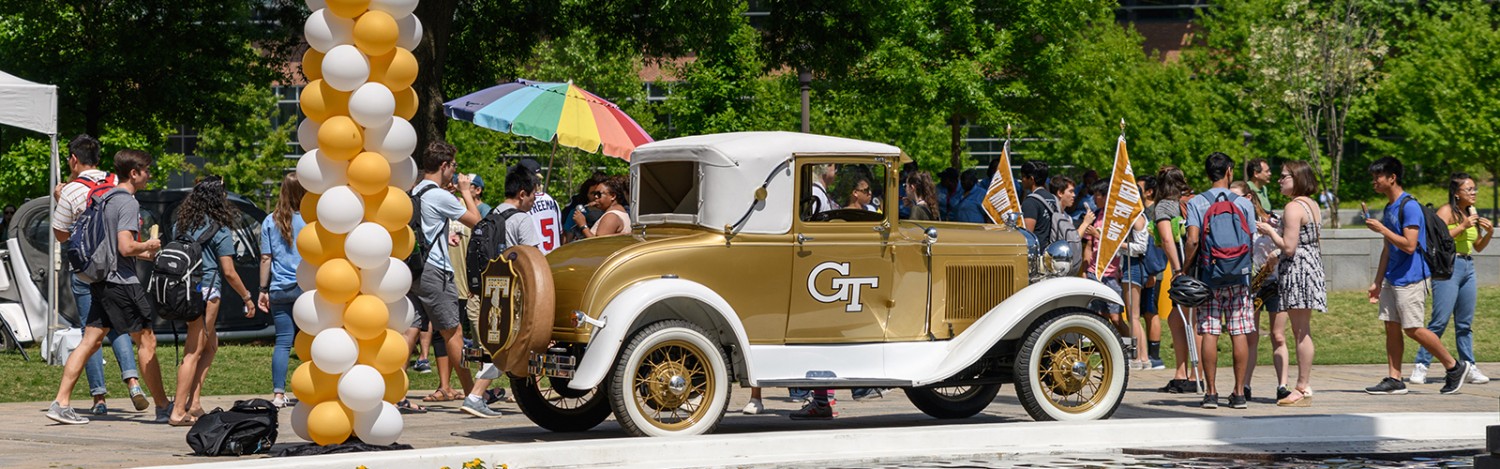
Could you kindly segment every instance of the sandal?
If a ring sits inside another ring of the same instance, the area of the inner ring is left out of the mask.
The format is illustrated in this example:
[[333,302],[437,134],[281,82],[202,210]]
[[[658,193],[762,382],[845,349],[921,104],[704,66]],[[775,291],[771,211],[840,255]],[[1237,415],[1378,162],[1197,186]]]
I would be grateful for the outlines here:
[[1309,407],[1311,404],[1311,390],[1293,390],[1295,395],[1277,401],[1277,406],[1282,407]]
[[404,399],[397,403],[395,407],[402,413],[426,413],[428,409],[415,404],[408,399]]
[[186,416],[181,420],[173,420],[169,418],[167,423],[171,426],[178,427],[188,427],[193,426],[196,422],[198,418],[188,415],[190,416]]
[[440,389],[439,389],[426,396],[421,400],[424,402],[446,402],[456,400],[451,394],[447,393]]

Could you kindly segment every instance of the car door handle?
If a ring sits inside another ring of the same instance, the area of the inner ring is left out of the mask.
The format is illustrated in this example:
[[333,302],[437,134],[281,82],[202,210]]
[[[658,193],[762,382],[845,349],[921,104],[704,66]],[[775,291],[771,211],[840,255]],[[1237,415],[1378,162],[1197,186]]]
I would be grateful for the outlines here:
[[798,233],[796,236],[796,240],[799,245],[815,239],[815,238],[804,235],[805,234]]

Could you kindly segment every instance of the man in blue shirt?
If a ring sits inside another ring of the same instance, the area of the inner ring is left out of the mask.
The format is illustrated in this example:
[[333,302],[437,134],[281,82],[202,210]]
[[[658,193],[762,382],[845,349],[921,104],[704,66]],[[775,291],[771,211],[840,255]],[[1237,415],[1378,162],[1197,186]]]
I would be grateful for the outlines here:
[[1384,242],[1375,280],[1369,288],[1370,299],[1379,303],[1379,316],[1385,326],[1388,375],[1377,384],[1365,389],[1368,394],[1407,394],[1407,387],[1402,381],[1401,361],[1404,353],[1403,333],[1427,350],[1446,367],[1445,384],[1439,391],[1443,394],[1455,394],[1468,379],[1471,367],[1468,363],[1455,360],[1435,334],[1425,328],[1425,302],[1431,274],[1423,254],[1428,241],[1424,235],[1425,215],[1419,202],[1404,191],[1401,185],[1403,165],[1393,157],[1383,157],[1369,166],[1374,191],[1386,196],[1389,202],[1381,219],[1366,217],[1365,223],[1369,229],[1381,235]]
[[[1201,336],[1201,362],[1206,389],[1202,408],[1217,408],[1216,365],[1218,358],[1218,337],[1225,328],[1230,335],[1234,378],[1235,383],[1228,401],[1230,407],[1240,409],[1247,408],[1249,344],[1248,335],[1256,330],[1249,287],[1249,276],[1245,275],[1243,283],[1210,288],[1211,300],[1197,308],[1198,323],[1197,331]],[[1208,261],[1197,256],[1208,255],[1201,246],[1214,246],[1210,241],[1228,233],[1208,232],[1203,228],[1211,223],[1206,216],[1215,202],[1228,199],[1246,219],[1243,226],[1248,229],[1256,224],[1255,211],[1250,201],[1231,192],[1228,187],[1233,178],[1232,170],[1234,165],[1232,158],[1222,152],[1214,152],[1205,160],[1205,174],[1212,182],[1212,187],[1187,201],[1184,217],[1187,226],[1184,242],[1187,266],[1206,266]],[[1208,281],[1207,272],[1199,272],[1200,280]],[[1243,237],[1248,240],[1254,232],[1245,232]],[[1208,234],[1207,239],[1201,238],[1201,234]]]

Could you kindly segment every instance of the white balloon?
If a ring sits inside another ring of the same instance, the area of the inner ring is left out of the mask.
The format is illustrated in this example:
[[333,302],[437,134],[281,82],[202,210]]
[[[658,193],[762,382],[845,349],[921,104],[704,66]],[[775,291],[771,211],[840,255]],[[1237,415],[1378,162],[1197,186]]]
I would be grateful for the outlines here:
[[390,314],[390,319],[388,323],[388,328],[403,333],[412,326],[416,318],[415,310],[407,297],[403,294],[399,299],[387,303],[387,307]]
[[319,150],[311,150],[299,158],[296,171],[301,185],[309,192],[321,194],[333,187],[347,184],[347,174],[348,162],[335,160],[321,156]]
[[[353,44],[353,34],[354,20],[340,17],[329,12],[325,9],[320,8],[313,11],[306,22],[304,28],[304,33],[308,43],[315,50],[325,53],[339,45],[346,44]],[[309,1],[309,7],[314,2]]]
[[322,64],[323,78],[325,82],[337,90],[349,92],[358,88],[368,80],[370,67],[367,57],[353,45],[341,44],[327,51]]
[[409,157],[415,151],[417,143],[416,132],[413,126],[404,118],[393,116],[382,125],[370,126],[365,129],[364,136],[365,140],[364,147],[366,151],[378,152],[390,162],[397,162]]
[[318,369],[330,374],[342,374],[349,370],[356,362],[358,355],[358,350],[356,340],[342,328],[330,328],[316,334],[311,346],[312,360]]
[[316,290],[306,290],[296,301],[293,305],[293,319],[299,329],[307,334],[315,336],[325,330],[343,327],[342,319],[345,305],[330,302],[316,295]]
[[381,374],[371,366],[358,364],[353,366],[339,378],[338,387],[338,395],[341,403],[357,413],[375,409],[382,401],[385,391],[385,383]]
[[423,38],[423,27],[416,15],[409,15],[397,19],[398,31],[398,35],[397,46],[409,50],[414,50],[421,42]]
[[307,420],[310,413],[315,405],[311,403],[300,403],[294,407],[291,416],[291,425],[296,435],[304,440],[311,442],[312,440],[307,433]]
[[382,401],[377,407],[364,411],[355,413],[354,419],[353,432],[363,443],[380,446],[392,445],[400,436],[404,426],[403,418],[394,405]]
[[345,241],[346,258],[357,267],[361,269],[372,269],[381,267],[388,263],[393,246],[393,242],[389,231],[379,224],[371,222],[363,222],[350,231]]
[[[361,293],[376,296],[389,305],[393,305],[405,297],[410,288],[412,279],[410,270],[402,260],[387,257],[385,263],[378,266],[360,269],[361,279]],[[399,331],[404,331],[405,327],[391,327]],[[392,316],[396,316],[396,309],[390,309]]]
[[[349,233],[360,224],[364,214],[364,208],[363,199],[348,186],[342,185],[327,189],[318,200],[317,213],[318,224],[332,233],[341,234]],[[390,252],[388,246],[386,252]]]
[[316,289],[316,275],[317,267],[304,259],[299,261],[296,273],[297,284],[304,292]]
[[382,11],[388,13],[394,18],[399,20],[411,14],[418,5],[418,0],[371,0],[369,7],[370,10]]
[[369,82],[362,85],[351,94],[349,104],[350,114],[353,119],[363,127],[373,127],[384,126],[390,121],[395,110],[395,99],[393,93],[382,83]]
[[391,176],[390,180],[392,185],[406,191],[410,190],[417,183],[418,177],[418,172],[416,164],[413,158],[409,157],[405,157],[391,163]]
[[299,123],[297,131],[298,142],[303,151],[311,151],[317,148],[317,133],[321,124],[309,118],[305,118]]

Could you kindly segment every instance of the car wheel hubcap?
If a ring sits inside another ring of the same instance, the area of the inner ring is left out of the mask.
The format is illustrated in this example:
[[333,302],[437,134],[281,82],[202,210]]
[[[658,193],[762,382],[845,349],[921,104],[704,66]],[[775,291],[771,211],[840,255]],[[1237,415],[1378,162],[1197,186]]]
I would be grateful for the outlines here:
[[1057,409],[1070,413],[1083,413],[1102,403],[1113,380],[1112,352],[1103,345],[1106,339],[1093,330],[1077,326],[1066,328],[1049,338],[1043,345],[1037,365],[1037,374],[1040,386],[1048,402]]
[[683,341],[668,341],[657,345],[646,351],[633,377],[634,402],[637,410],[651,425],[666,430],[676,431],[685,429],[704,419],[708,411],[707,406],[716,395],[715,378],[706,354],[696,345]]

